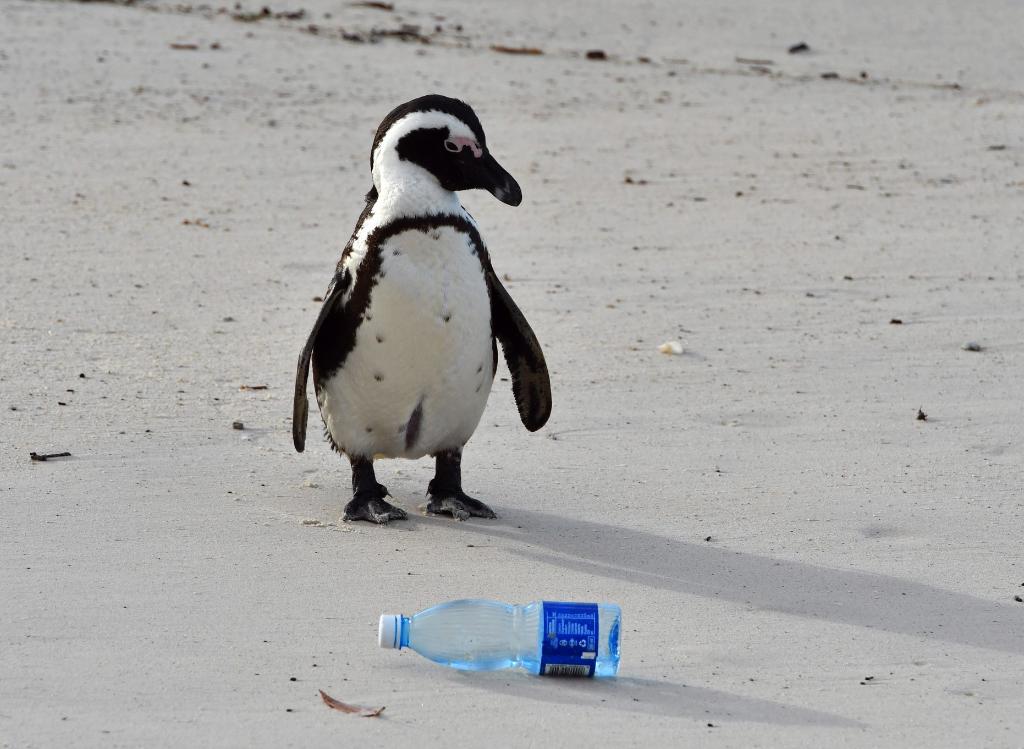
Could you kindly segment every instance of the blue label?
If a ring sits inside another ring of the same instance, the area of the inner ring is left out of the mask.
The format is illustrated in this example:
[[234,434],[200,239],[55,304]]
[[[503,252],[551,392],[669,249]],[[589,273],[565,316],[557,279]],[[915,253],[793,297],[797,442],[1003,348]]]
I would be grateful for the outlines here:
[[540,675],[594,676],[597,657],[599,630],[598,608],[597,604],[553,602],[545,601],[542,605],[542,638]]

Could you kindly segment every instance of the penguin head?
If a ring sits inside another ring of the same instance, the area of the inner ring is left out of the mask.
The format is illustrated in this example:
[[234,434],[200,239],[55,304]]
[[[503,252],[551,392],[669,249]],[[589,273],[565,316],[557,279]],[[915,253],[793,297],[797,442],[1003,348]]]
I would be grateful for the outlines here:
[[438,95],[427,95],[402,104],[387,115],[378,127],[371,151],[371,171],[375,188],[379,192],[391,181],[423,179],[427,175],[433,178],[446,190],[486,189],[501,201],[513,206],[521,204],[522,193],[516,181],[490,154],[480,122],[472,108],[460,100]]

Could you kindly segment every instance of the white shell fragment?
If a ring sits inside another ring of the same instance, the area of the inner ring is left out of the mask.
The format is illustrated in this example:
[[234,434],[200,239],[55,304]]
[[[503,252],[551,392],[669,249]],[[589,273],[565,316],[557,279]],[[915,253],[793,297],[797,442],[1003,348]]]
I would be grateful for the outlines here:
[[664,343],[663,343],[658,347],[658,351],[664,354],[673,355],[681,355],[683,352],[683,347],[681,343],[677,341],[669,341]]

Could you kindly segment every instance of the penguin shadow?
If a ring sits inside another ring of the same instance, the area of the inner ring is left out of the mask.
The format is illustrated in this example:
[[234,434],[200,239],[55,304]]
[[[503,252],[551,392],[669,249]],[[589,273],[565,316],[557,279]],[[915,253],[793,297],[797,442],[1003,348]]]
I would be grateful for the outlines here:
[[708,688],[652,679],[621,677],[610,679],[578,679],[547,677],[528,678],[512,677],[498,673],[475,673],[455,672],[448,676],[449,680],[464,687],[550,704],[574,705],[597,710],[608,710],[710,721],[741,721],[777,725],[865,728],[863,723],[828,713],[756,698],[744,697]]
[[724,600],[775,612],[1020,655],[1024,655],[1024,606],[992,601],[896,577],[853,570],[842,570],[730,550],[710,544],[684,541],[625,526],[612,526],[540,512],[514,509],[505,511],[503,520],[461,523],[458,528],[510,541],[509,551],[529,560],[579,572],[680,593]]

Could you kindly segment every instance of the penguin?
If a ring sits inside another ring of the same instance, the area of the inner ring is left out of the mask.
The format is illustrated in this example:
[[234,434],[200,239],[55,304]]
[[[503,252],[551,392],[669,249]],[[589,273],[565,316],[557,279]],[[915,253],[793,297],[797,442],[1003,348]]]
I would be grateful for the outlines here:
[[463,492],[461,472],[462,451],[479,424],[496,374],[498,342],[510,370],[513,395],[522,423],[531,432],[542,428],[550,416],[552,404],[549,375],[542,349],[528,322],[495,273],[477,223],[460,202],[458,191],[482,188],[512,207],[523,201],[519,183],[491,156],[480,121],[471,107],[461,100],[434,94],[413,99],[393,109],[377,127],[370,154],[371,188],[350,240],[344,248],[316,320],[298,359],[293,406],[293,440],[296,451],[304,451],[308,417],[307,378],[311,368],[315,395],[329,445],[351,462],[353,498],[345,505],[344,520],[382,524],[407,518],[405,511],[386,501],[388,490],[375,479],[374,459],[434,457],[436,473],[427,488],[429,514],[446,514],[460,520],[497,517],[487,505]]

